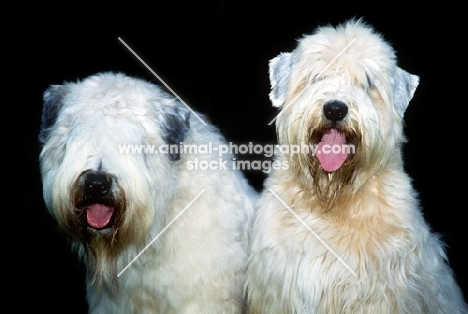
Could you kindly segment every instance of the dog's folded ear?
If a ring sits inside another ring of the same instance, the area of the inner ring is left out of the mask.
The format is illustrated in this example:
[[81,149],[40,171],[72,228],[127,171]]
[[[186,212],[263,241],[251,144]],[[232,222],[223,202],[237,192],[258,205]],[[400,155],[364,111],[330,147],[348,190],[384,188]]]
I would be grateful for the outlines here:
[[[190,112],[179,103],[177,101],[177,104],[164,109],[162,116],[161,127],[161,133],[166,144],[171,145],[178,145],[183,142],[189,130],[190,126],[189,117],[190,119]],[[180,154],[178,153],[170,153],[169,156],[171,160],[177,160],[180,158]]]
[[273,106],[278,108],[284,105],[284,103],[288,88],[288,82],[289,84],[292,68],[292,53],[282,53],[269,61],[269,72],[271,87],[271,91],[269,97],[271,101]]
[[68,93],[68,88],[64,85],[51,85],[43,94],[43,104],[41,120],[39,135],[39,141],[42,145],[46,142],[48,137],[51,130],[55,124],[61,107],[64,96]]
[[394,104],[399,115],[400,115],[402,118],[410,102],[419,83],[419,76],[411,74],[401,68],[397,67],[391,79],[392,88],[393,90]]

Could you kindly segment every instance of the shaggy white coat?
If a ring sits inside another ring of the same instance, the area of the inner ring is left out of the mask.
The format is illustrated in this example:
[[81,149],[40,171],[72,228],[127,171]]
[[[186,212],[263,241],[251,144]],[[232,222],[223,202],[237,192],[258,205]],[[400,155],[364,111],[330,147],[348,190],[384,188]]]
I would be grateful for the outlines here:
[[[119,145],[153,145],[157,149],[171,143],[190,145],[224,144],[225,140],[203,115],[197,114],[209,125],[205,125],[181,103],[154,84],[119,73],[98,73],[81,81],[51,86],[44,94],[44,109],[40,137],[43,147],[40,156],[44,199],[48,209],[62,227],[70,234],[75,248],[89,269],[87,291],[90,313],[175,313],[227,313],[238,314],[242,312],[245,275],[248,252],[248,233],[251,226],[256,194],[240,171],[231,170],[232,155],[226,154],[219,158],[217,153],[184,153],[171,155],[167,153],[124,153]],[[112,197],[119,205],[120,219],[114,227],[96,231],[84,222],[75,200],[81,198],[80,175],[88,170],[104,171],[113,177]],[[200,161],[226,161],[226,169],[190,170],[196,157]],[[184,212],[153,242],[156,237],[185,207]],[[152,244],[123,272],[117,276],[148,244]]]
[[[296,49],[290,53],[283,53],[270,61],[271,97],[273,105],[282,109],[276,121],[279,144],[290,145],[313,141],[316,133],[335,127],[347,135],[347,140],[356,146],[356,154],[348,158],[342,167],[335,172],[325,172],[315,156],[309,154],[277,155],[275,159],[289,162],[289,169],[272,171],[259,201],[257,216],[254,224],[246,287],[250,314],[391,314],[400,313],[451,314],[468,312],[453,273],[447,262],[444,246],[437,234],[433,234],[423,218],[417,195],[403,167],[401,147],[405,140],[403,133],[403,115],[420,79],[397,66],[394,50],[378,33],[360,20],[351,20],[336,27],[328,26],[318,28],[315,33],[301,38]],[[335,123],[328,121],[323,112],[323,105],[331,100],[339,100],[347,105],[348,113],[343,120]]]

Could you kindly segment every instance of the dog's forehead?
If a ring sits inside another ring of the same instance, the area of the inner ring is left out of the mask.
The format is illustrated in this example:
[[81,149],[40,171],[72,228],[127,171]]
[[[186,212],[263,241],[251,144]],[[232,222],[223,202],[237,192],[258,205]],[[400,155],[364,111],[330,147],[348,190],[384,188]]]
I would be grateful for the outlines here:
[[361,22],[349,22],[349,23],[334,27],[328,26],[319,28],[312,34],[303,36],[298,42],[298,45],[294,52],[296,63],[303,68],[307,68],[309,72],[315,72],[326,75],[332,72],[341,73],[353,73],[354,76],[361,72],[359,76],[363,79],[367,79],[370,76],[376,76],[382,73],[389,72],[396,66],[396,59],[394,50],[383,38],[379,33],[375,32],[373,28]]
[[113,106],[122,103],[128,102],[128,106],[133,103],[135,107],[145,99],[145,91],[140,86],[137,93],[133,81],[123,81],[113,78],[106,80],[100,77],[93,77],[81,83],[75,84],[69,96],[75,98],[75,103],[79,103],[86,107],[86,105],[93,106]]
[[190,116],[180,102],[157,85],[121,74],[108,73],[100,73],[80,81],[65,84],[60,87],[67,92],[55,93],[56,101],[47,107],[50,112],[46,118],[55,114],[56,119],[44,125],[40,138],[44,142],[48,135],[47,131],[54,124],[58,125],[63,129],[69,129],[73,128],[91,130],[82,135],[94,139],[97,133],[101,137],[119,137],[121,141],[138,142],[143,134],[149,140],[155,143],[163,141],[167,143],[179,142],[183,140],[189,128],[189,121]]
[[158,86],[147,82],[118,74],[108,74],[104,73],[90,77],[81,82],[73,83],[69,85],[69,93],[65,96],[64,101],[68,105],[65,111],[73,114],[98,115],[102,114],[107,115],[140,115],[151,114],[161,106],[171,106],[173,99],[168,97]]

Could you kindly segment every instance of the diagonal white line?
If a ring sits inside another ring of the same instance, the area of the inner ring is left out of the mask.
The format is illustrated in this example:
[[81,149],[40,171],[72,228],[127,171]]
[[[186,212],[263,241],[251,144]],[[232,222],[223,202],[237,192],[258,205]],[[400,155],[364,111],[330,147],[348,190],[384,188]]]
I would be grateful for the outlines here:
[[[357,38],[352,38],[354,39],[339,52],[327,65],[318,75],[319,78],[327,68],[338,58],[353,44],[356,39]],[[309,83],[308,81],[308,85],[310,85]],[[310,76],[310,73],[309,74]]]
[[207,125],[199,116],[196,112],[191,109],[177,94],[163,81],[161,77],[159,77],[142,59],[125,43],[119,36],[118,38],[127,49],[145,66],[146,66],[149,71],[173,94],[179,101],[186,106],[189,111],[193,114],[205,125]]
[[276,115],[274,119],[273,119],[267,124],[270,125],[275,122],[280,115],[289,107],[294,103],[297,99],[310,85],[306,85],[303,90],[296,95],[288,104],[284,106],[280,112]]
[[185,208],[179,213],[168,223],[164,229],[159,232],[157,236],[142,249],[135,257],[123,270],[118,273],[117,277],[121,277],[119,276],[132,264],[140,257],[143,252],[147,250],[151,245],[154,242],[175,222],[186,210],[186,209],[190,207],[193,203],[200,195],[206,191],[206,189],[204,189],[188,204],[187,204]]
[[357,275],[340,257],[322,240],[305,222],[287,205],[273,190],[269,189],[268,189],[291,213],[312,233],[335,257],[355,276],[357,276]]
[[[300,95],[311,85],[309,81],[309,77],[307,77],[307,83],[303,90],[299,93],[285,106],[282,109],[276,116],[275,118],[268,123],[268,125],[270,125],[275,122],[278,117],[290,106],[295,102]],[[347,45],[326,65],[323,70],[319,72],[318,77],[320,77],[329,66],[340,56],[353,44],[356,39],[357,38],[353,38],[353,40]]]

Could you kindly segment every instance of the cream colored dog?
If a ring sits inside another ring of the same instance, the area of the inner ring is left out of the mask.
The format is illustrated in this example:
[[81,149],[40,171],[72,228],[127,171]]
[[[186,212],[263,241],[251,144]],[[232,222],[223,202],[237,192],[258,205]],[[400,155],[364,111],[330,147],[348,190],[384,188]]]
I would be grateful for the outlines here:
[[423,220],[417,194],[404,170],[401,151],[405,138],[403,132],[403,115],[420,79],[398,67],[394,50],[369,26],[360,20],[351,20],[336,27],[320,27],[311,35],[303,37],[294,52],[281,54],[270,61],[271,97],[274,106],[282,109],[275,123],[280,145],[298,145],[311,148],[298,154],[277,154],[276,159],[289,164],[289,170],[273,170],[265,184],[265,189],[258,204],[258,215],[254,225],[251,254],[248,267],[247,292],[250,314],[301,314],[305,313],[324,314],[467,313],[467,308],[446,257],[443,244]]

